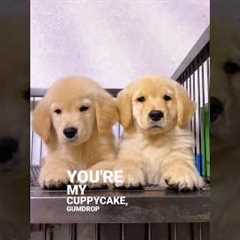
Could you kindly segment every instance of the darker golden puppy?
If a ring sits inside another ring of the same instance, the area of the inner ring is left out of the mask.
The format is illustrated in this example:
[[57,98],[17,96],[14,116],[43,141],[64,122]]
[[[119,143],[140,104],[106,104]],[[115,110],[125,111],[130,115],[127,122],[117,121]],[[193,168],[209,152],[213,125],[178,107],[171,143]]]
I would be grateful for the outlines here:
[[58,186],[68,182],[67,170],[79,170],[86,169],[103,160],[115,160],[114,138],[112,132],[112,126],[118,120],[117,109],[114,101],[112,97],[95,82],[86,78],[75,77],[73,78],[67,78],[56,82],[48,91],[46,95],[38,105],[33,113],[33,128],[41,137],[47,146],[48,152],[43,166],[40,173],[39,183],[43,187],[47,187]]

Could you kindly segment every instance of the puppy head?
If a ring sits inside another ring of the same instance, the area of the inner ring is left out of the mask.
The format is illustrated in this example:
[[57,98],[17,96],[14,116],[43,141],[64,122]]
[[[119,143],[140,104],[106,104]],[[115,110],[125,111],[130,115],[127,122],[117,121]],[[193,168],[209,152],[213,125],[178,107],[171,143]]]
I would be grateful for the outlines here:
[[82,78],[69,78],[58,81],[51,87],[46,95],[36,108],[33,114],[33,127],[35,130],[48,145],[54,138],[59,142],[65,144],[71,144],[78,145],[87,141],[93,134],[96,129],[100,133],[111,131],[111,124],[117,120],[113,113],[116,108],[113,103],[113,99],[100,87],[94,82],[88,79]]
[[120,120],[125,129],[129,129],[131,127],[136,126],[145,133],[152,134],[160,134],[168,131],[177,125],[181,128],[185,128],[187,124],[190,120],[194,111],[194,104],[188,97],[183,87],[176,82],[165,78],[155,77],[146,77],[141,80],[139,80],[131,84],[118,95],[117,102],[120,113]]

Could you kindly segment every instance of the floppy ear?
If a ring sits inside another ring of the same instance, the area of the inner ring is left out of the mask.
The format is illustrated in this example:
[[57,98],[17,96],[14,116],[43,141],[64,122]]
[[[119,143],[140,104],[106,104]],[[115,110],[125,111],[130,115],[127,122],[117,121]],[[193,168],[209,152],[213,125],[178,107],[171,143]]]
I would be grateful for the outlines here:
[[132,107],[131,98],[131,94],[128,88],[126,88],[119,93],[117,97],[117,104],[119,112],[120,118],[120,122],[126,130],[131,125],[133,121],[132,118]]
[[50,138],[51,126],[51,119],[47,102],[46,103],[45,99],[42,99],[37,105],[34,110],[32,116],[33,118],[32,123],[34,131],[42,138],[45,143],[48,143]]
[[96,99],[96,115],[97,127],[99,134],[106,134],[112,132],[112,126],[119,120],[116,103],[113,97],[107,93],[103,93],[105,94],[98,95]]
[[177,84],[176,86],[176,90],[177,108],[177,123],[180,128],[186,128],[188,123],[189,123],[194,113],[195,109],[195,105],[194,103],[187,94],[186,90],[179,84]]

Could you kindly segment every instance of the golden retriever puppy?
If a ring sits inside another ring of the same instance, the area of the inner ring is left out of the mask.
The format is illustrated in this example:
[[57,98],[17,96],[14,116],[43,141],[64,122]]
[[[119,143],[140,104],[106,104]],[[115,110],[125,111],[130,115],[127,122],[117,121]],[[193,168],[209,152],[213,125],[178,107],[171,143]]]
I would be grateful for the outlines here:
[[128,187],[149,184],[155,184],[165,188],[169,186],[178,188],[180,190],[186,189],[201,188],[203,185],[203,180],[199,175],[194,163],[194,157],[192,149],[194,142],[191,132],[186,128],[194,112],[194,105],[187,95],[183,87],[176,82],[165,77],[146,77],[130,84],[127,88],[120,92],[117,98],[117,102],[120,114],[120,121],[124,128],[124,136],[120,147],[116,169],[122,169],[124,174],[123,176],[124,180],[122,184],[115,185],[118,187]]
[[56,81],[48,91],[46,95],[37,106],[33,113],[33,129],[41,136],[47,147],[47,155],[43,166],[40,173],[39,182],[42,187],[57,187],[67,183],[69,179],[66,170],[79,170],[86,169],[98,162],[104,160],[112,160],[115,158],[114,139],[112,132],[112,126],[118,119],[118,113],[113,98],[95,82],[89,79],[81,77],[72,77]]

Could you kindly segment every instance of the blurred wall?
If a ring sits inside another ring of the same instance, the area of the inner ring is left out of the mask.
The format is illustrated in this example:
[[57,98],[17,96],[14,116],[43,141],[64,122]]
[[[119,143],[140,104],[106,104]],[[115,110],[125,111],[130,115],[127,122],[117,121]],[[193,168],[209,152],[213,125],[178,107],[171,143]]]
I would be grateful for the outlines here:
[[191,48],[200,36],[209,23],[209,0],[198,1],[194,0],[121,0],[117,1],[109,0],[31,0],[31,87],[37,87],[46,88],[56,79],[69,75],[85,75],[98,81],[105,87],[118,88],[124,87],[128,82],[146,74],[158,74],[171,76]]

